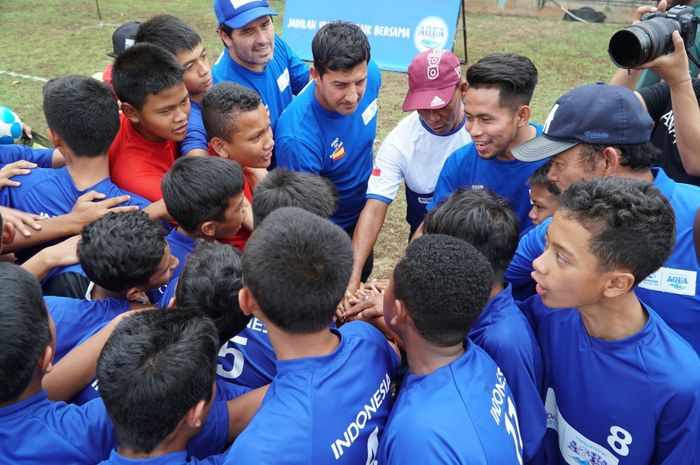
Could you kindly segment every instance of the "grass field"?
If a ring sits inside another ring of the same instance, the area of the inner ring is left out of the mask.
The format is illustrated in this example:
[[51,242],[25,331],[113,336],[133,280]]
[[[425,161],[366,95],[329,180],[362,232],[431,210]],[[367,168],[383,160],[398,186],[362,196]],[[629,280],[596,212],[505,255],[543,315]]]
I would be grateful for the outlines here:
[[[146,19],[155,14],[166,13],[175,15],[194,25],[200,31],[213,63],[223,47],[215,34],[216,24],[210,1],[196,0],[169,1],[101,0],[100,7],[105,25],[100,29],[95,4],[92,0],[23,0],[4,4],[0,19],[0,70],[46,78],[72,74],[90,75],[103,69],[110,59],[105,53],[111,51],[111,35],[115,27],[125,21]],[[468,59],[472,63],[489,52],[508,51],[524,54],[533,60],[539,71],[539,83],[532,102],[533,121],[542,122],[558,95],[575,86],[600,80],[607,80],[614,70],[606,51],[609,37],[620,25],[586,24],[526,18],[472,15],[467,12]],[[41,109],[42,82],[0,74],[0,103],[10,106],[37,131],[44,132],[46,128]],[[386,276],[405,245],[408,229],[404,220],[405,206],[401,193],[389,210],[389,215],[376,249],[374,277]],[[400,108],[407,86],[406,74],[383,72],[383,77],[376,147],[404,115]],[[284,1],[270,1],[273,5],[283,13]],[[456,45],[455,53],[463,57],[461,38]],[[278,20],[275,24],[281,28],[282,21]]]

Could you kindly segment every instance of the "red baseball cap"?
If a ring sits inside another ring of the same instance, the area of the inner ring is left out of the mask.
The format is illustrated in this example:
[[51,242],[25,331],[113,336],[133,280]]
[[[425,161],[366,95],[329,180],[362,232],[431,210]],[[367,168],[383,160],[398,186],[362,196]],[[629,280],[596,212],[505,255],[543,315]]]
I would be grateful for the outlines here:
[[408,68],[409,88],[402,107],[403,111],[437,109],[445,107],[452,99],[456,86],[461,80],[461,71],[459,58],[449,51],[437,49],[432,49],[423,52],[415,56]]

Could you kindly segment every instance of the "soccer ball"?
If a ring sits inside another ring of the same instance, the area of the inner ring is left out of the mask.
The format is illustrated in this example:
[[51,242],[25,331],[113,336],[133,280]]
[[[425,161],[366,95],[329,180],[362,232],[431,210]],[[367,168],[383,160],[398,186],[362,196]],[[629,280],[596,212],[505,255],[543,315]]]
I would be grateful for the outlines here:
[[8,107],[0,105],[0,144],[15,144],[22,135],[22,124],[20,118]]

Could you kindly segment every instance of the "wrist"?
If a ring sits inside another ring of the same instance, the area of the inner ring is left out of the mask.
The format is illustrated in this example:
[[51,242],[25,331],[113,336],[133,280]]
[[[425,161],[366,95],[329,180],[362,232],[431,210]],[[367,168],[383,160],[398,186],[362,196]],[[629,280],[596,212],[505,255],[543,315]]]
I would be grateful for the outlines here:
[[676,81],[678,82],[670,83],[669,81],[669,87],[671,88],[679,86],[683,84],[691,81],[691,77],[689,76],[686,77],[686,78]]

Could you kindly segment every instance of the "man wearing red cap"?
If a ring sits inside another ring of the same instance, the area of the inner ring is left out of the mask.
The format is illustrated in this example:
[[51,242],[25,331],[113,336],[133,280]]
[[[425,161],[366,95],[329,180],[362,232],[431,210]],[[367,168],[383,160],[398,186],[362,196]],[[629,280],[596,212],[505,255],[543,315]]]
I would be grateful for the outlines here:
[[441,50],[427,50],[415,56],[408,69],[409,89],[402,107],[404,111],[415,111],[402,120],[384,140],[377,155],[367,189],[366,201],[353,236],[355,259],[353,273],[348,290],[354,291],[358,287],[363,266],[376,241],[384,222],[389,205],[396,196],[401,183],[405,180],[407,208],[406,219],[409,223],[411,237],[422,221],[434,190],[441,168],[449,155],[470,142],[471,138],[465,129],[464,103],[467,89],[467,85],[462,76],[459,59],[452,52]]

